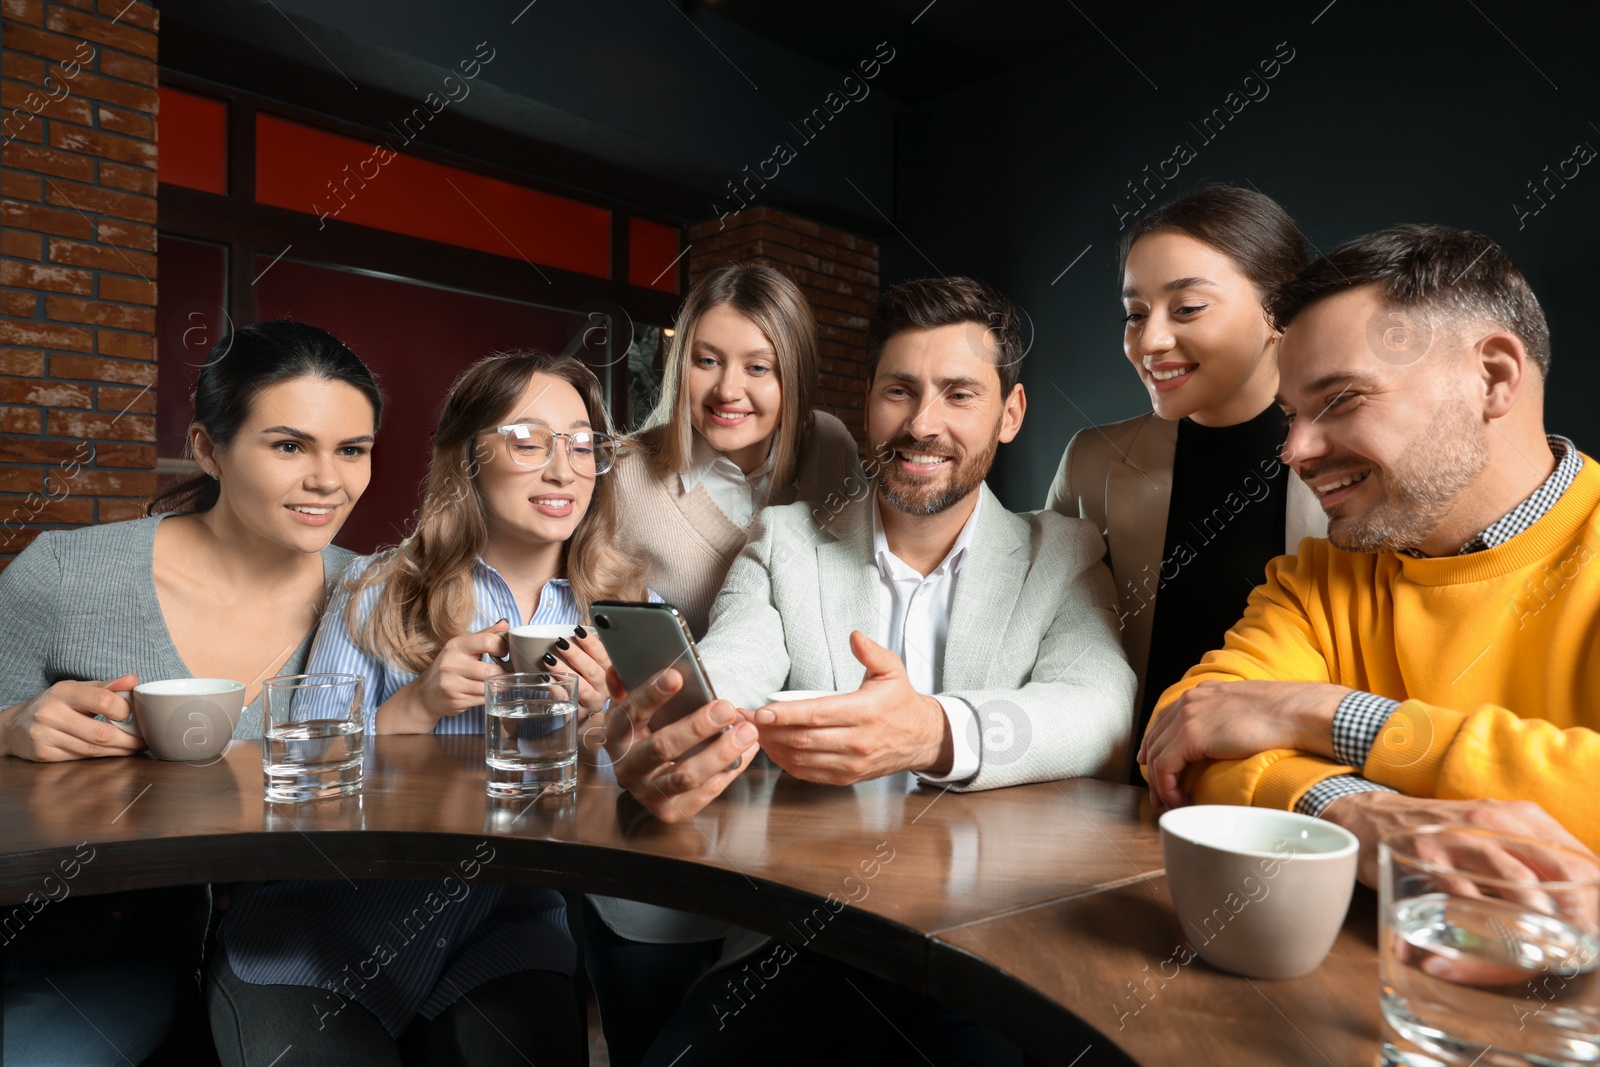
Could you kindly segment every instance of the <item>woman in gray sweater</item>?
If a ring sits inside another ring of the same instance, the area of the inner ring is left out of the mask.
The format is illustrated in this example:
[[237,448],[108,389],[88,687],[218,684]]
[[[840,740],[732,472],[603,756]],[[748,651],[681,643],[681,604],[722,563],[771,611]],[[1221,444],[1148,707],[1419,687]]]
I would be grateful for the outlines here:
[[[343,344],[319,329],[287,320],[244,326],[213,348],[197,379],[189,443],[203,473],[156,494],[144,519],[42,534],[0,575],[0,755],[40,761],[132,756],[145,746],[104,719],[127,719],[126,692],[139,682],[203,676],[243,681],[248,703],[234,736],[261,736],[260,687],[265,678],[301,670],[331,583],[351,554],[330,544],[368,483],[382,397],[370,372]],[[64,900],[39,913],[5,950],[4,1063],[138,1063],[162,1042],[184,997],[198,991],[197,974],[210,908],[208,889],[197,887]],[[76,467],[51,474],[58,493],[71,493]]]

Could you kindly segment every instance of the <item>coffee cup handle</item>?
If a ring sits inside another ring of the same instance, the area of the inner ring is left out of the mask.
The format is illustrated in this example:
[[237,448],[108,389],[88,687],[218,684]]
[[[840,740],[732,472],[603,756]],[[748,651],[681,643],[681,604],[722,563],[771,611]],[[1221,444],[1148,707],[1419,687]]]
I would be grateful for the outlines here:
[[115,694],[129,704],[129,716],[122,720],[114,720],[98,714],[96,717],[135,737],[142,739],[142,734],[134,718],[131,694],[119,692]]

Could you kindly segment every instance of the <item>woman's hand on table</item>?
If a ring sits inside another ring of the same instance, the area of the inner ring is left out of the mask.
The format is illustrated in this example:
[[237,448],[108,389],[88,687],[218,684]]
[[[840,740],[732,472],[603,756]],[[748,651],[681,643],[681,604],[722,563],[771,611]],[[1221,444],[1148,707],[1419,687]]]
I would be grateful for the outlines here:
[[[614,704],[604,718],[604,744],[613,761],[616,779],[637,801],[665,823],[686,822],[719,795],[748,766],[759,748],[757,729],[728,701],[712,701],[677,721],[652,731],[649,720],[683,686],[679,672],[669,669],[630,694],[622,685],[614,670],[606,675]],[[689,751],[710,740],[704,749],[686,757]]]
[[61,681],[34,698],[0,712],[0,755],[11,755],[34,761],[56,761],[107,756],[123,756],[145,749],[144,740],[94,716],[121,721],[131,718],[130,700],[116,694],[130,692],[138,682],[137,676],[131,674],[106,682]]

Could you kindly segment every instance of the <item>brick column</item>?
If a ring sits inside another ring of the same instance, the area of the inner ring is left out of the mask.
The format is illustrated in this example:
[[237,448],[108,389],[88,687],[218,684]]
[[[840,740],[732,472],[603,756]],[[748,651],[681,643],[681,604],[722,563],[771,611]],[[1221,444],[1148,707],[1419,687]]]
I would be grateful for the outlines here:
[[866,330],[877,303],[879,289],[878,244],[839,230],[768,207],[755,207],[727,217],[690,226],[689,272],[691,284],[711,269],[730,261],[761,260],[790,276],[805,294],[817,316],[821,365],[821,407],[841,418],[860,442],[864,439],[863,426]]
[[135,518],[155,484],[155,398],[157,13],[147,0],[0,0],[4,23],[0,38],[0,86],[0,357],[0,568],[43,529]]

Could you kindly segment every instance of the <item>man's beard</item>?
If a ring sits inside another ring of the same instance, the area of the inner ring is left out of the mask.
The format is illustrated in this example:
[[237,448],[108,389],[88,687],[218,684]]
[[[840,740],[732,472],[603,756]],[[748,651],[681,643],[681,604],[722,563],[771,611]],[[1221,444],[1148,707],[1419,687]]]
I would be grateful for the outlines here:
[[[946,510],[965,498],[981,485],[991,466],[999,440],[1000,424],[997,420],[994,430],[984,448],[976,454],[967,455],[946,437],[920,439],[901,437],[877,449],[884,463],[878,485],[882,498],[898,511],[910,515],[930,516]],[[950,457],[951,461],[929,476],[909,475],[899,467],[894,452],[924,453]]]
[[[1413,443],[1402,466],[1397,464],[1381,474],[1382,499],[1358,514],[1330,517],[1329,540],[1343,551],[1370,553],[1395,552],[1416,546],[1431,536],[1458,496],[1475,481],[1488,464],[1487,430],[1464,404],[1439,409]],[[1342,458],[1318,466],[1332,470],[1346,461]]]

